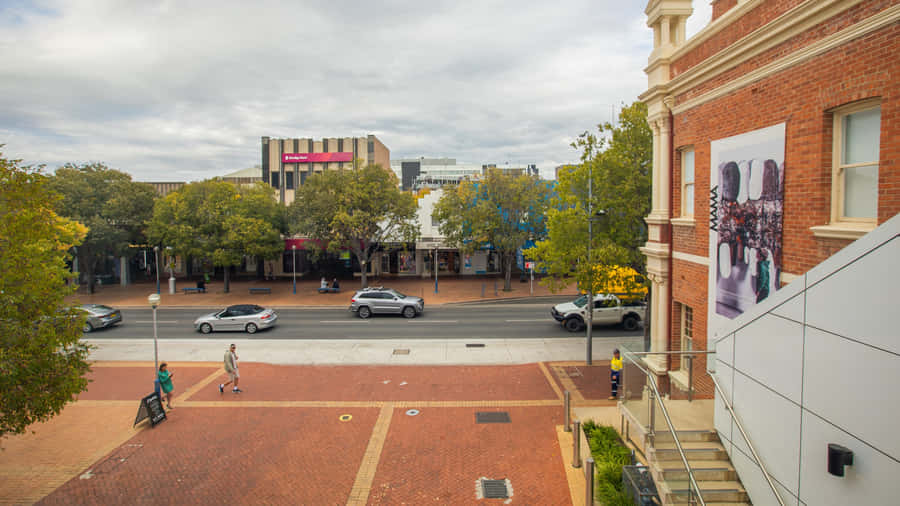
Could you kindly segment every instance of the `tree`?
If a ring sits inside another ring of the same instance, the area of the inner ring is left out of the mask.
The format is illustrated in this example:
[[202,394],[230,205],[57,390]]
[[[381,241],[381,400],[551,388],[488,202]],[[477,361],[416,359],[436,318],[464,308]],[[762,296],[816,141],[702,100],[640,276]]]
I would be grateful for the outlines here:
[[61,217],[53,211],[60,197],[51,190],[48,178],[36,169],[20,166],[18,160],[7,160],[0,155],[0,284],[0,409],[0,436],[22,433],[33,423],[47,420],[58,413],[72,397],[85,389],[88,381],[83,377],[90,369],[87,361],[89,346],[80,341],[85,315],[77,309],[65,307],[64,297],[74,292],[75,284],[66,284],[72,277],[65,262],[71,258],[67,252],[85,237],[87,229],[77,222]]
[[[355,256],[361,267],[361,287],[367,287],[366,268],[376,247],[387,242],[414,242],[418,236],[416,217],[417,204],[414,195],[399,189],[394,173],[375,164],[362,168],[322,172],[306,179],[305,183],[296,190],[295,198],[289,208],[290,231],[318,241],[331,253],[348,250]],[[313,257],[318,253],[311,250]]]
[[469,253],[485,247],[491,247],[500,254],[501,268],[504,273],[504,290],[509,292],[512,267],[518,250],[531,237],[538,239],[543,235],[547,208],[553,191],[552,186],[534,176],[515,176],[506,174],[498,169],[490,169],[482,180],[476,181],[463,181],[454,189],[448,189],[435,206],[433,217],[440,222],[440,229],[447,243],[458,248],[460,252]]
[[78,221],[88,226],[88,234],[78,249],[79,268],[84,269],[89,294],[94,292],[94,276],[97,269],[110,255],[118,256],[126,254],[130,244],[143,242],[143,231],[151,216],[156,193],[151,185],[132,181],[130,175],[110,168],[100,163],[79,165],[67,164],[57,169],[51,180],[51,188],[64,197],[58,202],[57,213]]
[[215,266],[225,267],[224,290],[227,294],[230,289],[229,267],[240,264],[244,256],[253,256],[263,259],[275,258],[284,248],[280,233],[283,227],[283,210],[276,201],[271,187],[264,183],[240,186],[220,180],[209,180],[186,185],[156,202],[148,229],[148,236],[152,242],[173,248],[174,254],[188,257],[209,259]]
[[[550,274],[543,282],[555,290],[566,286],[574,280],[583,288],[592,286],[597,293],[610,283],[629,285],[636,280],[618,278],[624,272],[616,266],[629,266],[641,273],[645,272],[644,257],[639,248],[647,242],[647,232],[644,218],[650,210],[652,154],[652,134],[647,121],[646,104],[636,102],[621,111],[618,124],[598,124],[599,136],[585,131],[572,146],[581,150],[581,164],[560,172],[555,201],[548,213],[548,236],[527,252],[537,260],[540,267]],[[593,214],[593,237],[591,259],[588,263],[588,179],[592,180],[590,201]]]

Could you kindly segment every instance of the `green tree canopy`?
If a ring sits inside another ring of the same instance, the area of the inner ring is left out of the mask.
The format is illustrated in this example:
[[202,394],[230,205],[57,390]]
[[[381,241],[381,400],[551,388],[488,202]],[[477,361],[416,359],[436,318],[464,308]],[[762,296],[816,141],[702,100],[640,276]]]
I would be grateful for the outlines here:
[[32,168],[19,166],[19,161],[0,157],[0,282],[0,436],[24,432],[31,423],[46,420],[59,413],[63,406],[86,387],[85,373],[90,370],[87,361],[89,347],[80,341],[85,316],[80,311],[66,307],[63,297],[74,292],[75,286],[65,284],[72,276],[65,263],[70,257],[67,251],[82,240],[87,232],[83,225],[57,215],[53,209],[60,197],[50,189],[48,178]]
[[[628,284],[630,279],[615,279],[624,272],[615,266],[628,266],[641,273],[645,273],[645,259],[639,248],[646,243],[647,235],[644,219],[650,212],[652,153],[652,134],[647,121],[646,104],[636,102],[622,109],[617,125],[606,123],[598,126],[599,134],[584,132],[572,146],[581,151],[581,164],[560,172],[555,201],[548,213],[548,237],[527,252],[539,261],[539,267],[551,274],[542,281],[555,290],[568,285],[574,278],[580,287],[602,287],[611,284]],[[591,180],[590,205],[593,216],[593,239],[590,258],[588,263],[589,180]]]
[[51,188],[63,196],[57,206],[57,212],[61,215],[77,220],[88,227],[88,234],[78,249],[79,268],[84,270],[89,292],[93,293],[94,285],[93,280],[96,267],[110,255],[122,255],[126,253],[130,244],[143,242],[143,232],[151,216],[156,193],[151,185],[132,181],[130,175],[98,163],[81,165],[68,164],[57,169],[51,180]]
[[440,231],[444,235],[446,243],[458,248],[461,252],[470,253],[485,247],[492,247],[500,254],[501,268],[504,273],[504,290],[509,291],[512,267],[518,249],[522,247],[529,238],[540,239],[544,232],[547,207],[554,189],[534,176],[515,176],[506,174],[498,169],[490,169],[482,180],[474,181],[463,181],[455,188],[446,190],[436,205],[432,216],[440,222]]
[[389,242],[411,242],[416,240],[419,232],[416,217],[417,207],[415,197],[410,193],[399,190],[396,177],[392,172],[377,165],[370,165],[361,169],[326,171],[306,179],[304,184],[296,190],[295,197],[289,209],[290,228],[292,232],[320,241],[330,253],[348,249],[356,258],[361,266],[361,287],[367,287],[366,267],[370,264],[371,256],[377,246]]
[[276,201],[271,187],[264,183],[238,186],[221,180],[209,180],[188,184],[158,200],[154,208],[148,231],[151,242],[172,248],[175,255],[206,259],[216,266],[226,267],[225,272],[224,291],[229,292],[229,267],[240,264],[244,256],[253,256],[263,259],[275,258],[284,248],[280,233],[283,226],[283,209]]

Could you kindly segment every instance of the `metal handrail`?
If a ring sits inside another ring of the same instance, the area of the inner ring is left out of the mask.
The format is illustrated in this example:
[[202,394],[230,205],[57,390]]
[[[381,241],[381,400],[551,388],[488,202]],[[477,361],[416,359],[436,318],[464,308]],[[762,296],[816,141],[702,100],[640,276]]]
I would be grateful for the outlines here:
[[714,385],[722,400],[729,412],[731,417],[734,421],[752,454],[757,464],[762,472],[780,505],[784,506],[785,504],[773,482],[771,477],[758,455],[745,430],[737,417],[735,412],[724,391],[719,384],[714,374],[708,374],[712,380]]
[[[633,360],[629,361],[646,375],[653,394],[662,412],[666,422],[672,434],[674,442],[687,472],[691,486],[696,490],[698,500],[702,506],[706,504],[688,461],[683,448],[677,436],[677,433],[662,399],[655,381],[650,373]],[[626,350],[623,356],[627,356],[634,353]],[[651,431],[654,430],[651,422]]]

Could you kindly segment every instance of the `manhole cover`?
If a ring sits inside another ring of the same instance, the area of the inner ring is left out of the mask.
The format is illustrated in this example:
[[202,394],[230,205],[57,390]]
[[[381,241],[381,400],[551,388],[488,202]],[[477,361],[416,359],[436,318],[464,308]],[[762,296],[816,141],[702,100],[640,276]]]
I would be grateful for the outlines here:
[[420,411],[415,409],[411,409],[407,411],[406,410],[406,415],[409,416],[415,416],[419,414],[420,412]]
[[485,346],[485,344],[481,343],[467,343],[466,346],[468,348],[484,348]]
[[510,423],[510,417],[508,412],[476,412],[476,423]]
[[344,414],[339,417],[339,419],[340,421],[345,422],[349,421],[352,419],[352,415],[348,414]]
[[408,355],[410,354],[410,350],[408,349],[394,349],[393,351],[393,355]]
[[509,497],[506,480],[496,480],[482,479],[481,482],[484,498],[507,498]]

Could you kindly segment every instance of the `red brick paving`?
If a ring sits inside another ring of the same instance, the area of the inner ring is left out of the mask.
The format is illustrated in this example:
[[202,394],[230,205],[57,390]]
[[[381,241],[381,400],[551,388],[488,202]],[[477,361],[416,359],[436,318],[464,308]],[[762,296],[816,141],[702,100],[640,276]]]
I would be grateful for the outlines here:
[[[375,367],[279,366],[244,362],[241,371],[245,395],[219,394],[213,382],[171,413],[159,427],[145,429],[90,466],[92,477],[82,480],[83,469],[38,504],[346,504],[378,417],[379,408],[240,407],[241,400],[391,401],[536,400],[557,398],[537,364],[517,366]],[[525,407],[502,408],[422,407],[419,416],[409,417],[401,407],[394,410],[369,497],[369,504],[474,504],[477,479],[511,479],[514,504],[570,504],[570,496],[555,427],[563,423],[562,407]],[[145,393],[142,377],[149,369],[144,367],[96,367],[88,397],[95,400],[137,399]],[[215,370],[214,366],[191,367],[177,366],[176,387],[180,393]],[[509,411],[511,424],[475,424],[476,411]],[[229,401],[216,407],[190,407],[190,401]],[[347,423],[338,420],[344,413],[354,417]],[[87,417],[96,410],[84,410]],[[27,458],[20,464],[27,470]]]
[[[476,481],[484,477],[491,479],[509,479],[513,491],[512,504],[571,504],[565,472],[561,464],[560,451],[555,426],[564,423],[561,408],[516,407],[507,409],[453,408],[422,409],[418,416],[406,416],[404,410],[396,410],[391,425],[369,498],[369,504],[437,504],[448,505],[476,503]],[[508,411],[512,421],[508,424],[475,424],[476,411]],[[485,503],[502,503],[502,500],[485,500]]]
[[[265,409],[226,407],[222,408],[176,408],[167,420],[155,428],[142,431],[117,451],[94,466],[96,475],[86,480],[75,477],[38,503],[43,505],[70,504],[300,504],[323,505],[346,503],[378,413],[376,408],[334,409],[271,408]],[[346,412],[353,415],[351,422],[339,422],[338,417]]]
[[[88,386],[87,391],[82,393],[77,397],[81,400],[133,400],[138,401],[146,395],[153,392],[154,386],[153,382],[156,378],[153,365],[146,367],[94,367],[87,377],[92,381]],[[170,367],[170,372],[174,373],[173,381],[175,397],[179,395],[191,386],[215,371],[216,367],[187,367],[182,365],[178,367]]]
[[[563,369],[574,384],[585,400],[606,400],[610,395],[611,389],[610,376],[609,378],[610,371],[608,363],[595,363],[595,365],[589,366],[582,365],[574,366],[563,366]],[[551,369],[552,374],[557,381],[561,380],[556,372]]]
[[[240,385],[245,394],[238,397],[225,395],[225,400],[239,402],[243,400],[266,401],[298,400],[305,401],[388,401],[441,400],[449,401],[470,400],[556,400],[556,396],[537,364],[502,366],[284,366],[256,363],[242,363]],[[226,378],[223,372],[222,378],[187,399],[191,401],[217,401],[223,399],[216,386]]]

